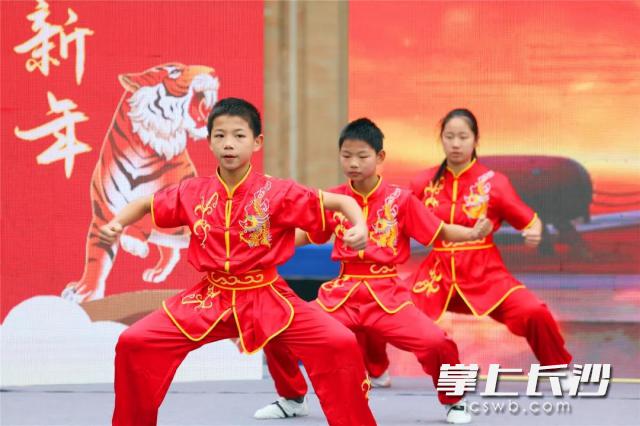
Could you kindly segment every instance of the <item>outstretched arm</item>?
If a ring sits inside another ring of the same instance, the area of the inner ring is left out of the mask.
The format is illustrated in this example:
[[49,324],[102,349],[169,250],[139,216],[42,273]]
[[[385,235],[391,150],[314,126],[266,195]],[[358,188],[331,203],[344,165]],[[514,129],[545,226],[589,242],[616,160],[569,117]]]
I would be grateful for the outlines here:
[[99,239],[103,242],[110,244],[115,243],[125,227],[139,220],[151,211],[152,196],[148,196],[137,199],[128,204],[108,223],[99,228]]
[[454,224],[444,224],[439,237],[443,240],[451,242],[462,242],[478,240],[485,237],[491,232],[493,227],[491,221],[485,217],[481,217],[477,221],[473,228],[463,226]]
[[540,244],[542,237],[542,233],[543,225],[539,218],[536,216],[534,220],[527,228],[523,230],[522,235],[524,238],[525,245],[532,247],[536,247]]

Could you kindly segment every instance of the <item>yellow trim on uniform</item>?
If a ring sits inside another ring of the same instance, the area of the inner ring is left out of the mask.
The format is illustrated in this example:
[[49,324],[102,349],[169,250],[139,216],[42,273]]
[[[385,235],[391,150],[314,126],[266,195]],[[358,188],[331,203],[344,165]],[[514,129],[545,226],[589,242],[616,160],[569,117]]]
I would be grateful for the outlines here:
[[[322,223],[322,231],[325,231],[326,227],[326,222],[324,204],[324,199],[323,201],[324,196],[322,190],[318,190],[318,194],[320,206],[320,211]],[[308,237],[308,232],[307,235]]]
[[375,300],[382,310],[389,314],[394,314],[398,312],[405,307],[414,303],[410,300],[403,303],[398,307],[395,309],[391,310],[387,308],[384,305],[366,280],[362,281],[367,288],[374,299]]
[[362,274],[364,275],[358,275],[348,274],[342,275],[338,278],[346,279],[349,279],[353,278],[358,279],[369,279],[390,278],[394,278],[398,276],[398,275],[399,274],[395,273],[394,274],[374,275]]
[[295,312],[294,313],[294,308],[290,302],[283,296],[282,296],[272,284],[269,285],[272,289],[279,297],[283,299],[290,309],[290,317],[287,323],[284,327],[279,330],[275,332],[264,341],[259,347],[252,351],[248,351],[246,347],[244,342],[239,320],[235,306],[235,291],[233,292],[232,297],[232,309],[236,326],[238,330],[239,338],[242,349],[244,353],[250,355],[255,353],[263,349],[272,339],[276,337],[287,329],[291,324],[293,320]]
[[455,267],[455,260],[454,253],[452,253],[451,256],[450,261],[451,259],[451,265],[452,283],[455,285],[457,285],[457,279]]
[[454,283],[449,290],[449,292],[445,301],[444,307],[434,322],[437,323],[441,320],[443,316],[447,311],[447,309],[456,286]]
[[502,304],[506,298],[510,295],[515,291],[526,287],[523,285],[516,286],[510,289],[490,308],[482,314],[478,314],[470,303],[465,297],[462,291],[459,287],[457,283],[454,283],[451,288],[443,309],[439,316],[435,321],[436,323],[440,321],[444,314],[447,310],[454,290],[456,291],[475,318],[482,318],[487,316]]
[[349,180],[349,186],[352,191],[356,194],[360,196],[365,204],[368,202],[368,198],[379,188],[382,182],[383,178],[382,176],[378,175],[378,180],[375,186],[365,195],[361,193],[355,189],[351,180]]
[[233,205],[231,198],[225,202],[225,230],[224,235],[225,241],[226,259],[224,267],[226,273],[230,271],[230,261],[229,263],[230,255],[230,231],[231,213],[232,203]]
[[309,233],[310,232],[305,232],[306,237],[311,244],[318,245],[323,244],[321,243],[315,242],[311,237]]
[[[363,215],[365,218],[365,224],[367,224],[368,220],[369,207],[367,203],[369,202],[365,200],[365,205],[363,209]],[[358,251],[358,256],[362,261],[364,258],[365,251],[366,249],[366,245],[364,249]],[[367,235],[367,240],[369,237],[369,235]],[[367,226],[367,232],[368,230],[368,224]]]
[[[333,312],[340,308],[350,297],[355,290],[355,289],[359,287],[360,283],[364,281],[358,281],[349,291],[345,297],[338,304],[332,308],[330,308],[323,304],[319,297],[315,299],[316,301],[321,307],[323,309],[327,312]],[[319,290],[322,291],[322,285]]]
[[225,239],[226,255],[228,259],[230,256],[230,232],[231,212],[233,201],[230,199],[225,202],[225,228],[226,226],[225,235]]
[[[224,236],[225,236],[225,240],[226,254],[227,258],[229,258],[230,252],[230,231],[228,230],[226,230]],[[227,270],[226,272],[228,272]]]
[[473,158],[470,163],[458,173],[456,174],[448,165],[446,169],[452,174],[454,178],[458,178],[463,174],[466,172],[476,163],[477,159]]
[[154,208],[154,201],[155,193],[151,195],[150,210],[151,217],[152,223],[155,227],[159,227],[158,226],[155,219]]
[[457,197],[458,183],[457,178],[454,178],[453,187],[452,191],[453,191],[451,206],[450,213],[450,224],[453,224],[454,222],[455,209],[456,205]]
[[208,281],[217,288],[221,289],[234,291],[234,296],[236,291],[241,291],[254,289],[272,285],[274,283],[280,278],[277,276],[270,281],[265,283],[261,283],[254,286],[227,286],[219,284],[213,282],[207,277]]
[[510,289],[490,308],[482,314],[478,314],[472,306],[465,297],[462,292],[456,284],[456,287],[458,287],[458,292],[462,299],[476,317],[483,317],[489,315],[493,311],[512,293],[517,290],[522,288],[526,288],[524,285],[516,286]]
[[526,230],[533,226],[533,225],[538,218],[537,212],[536,214],[534,211],[534,215],[531,221],[523,228],[520,230],[522,231]]
[[232,199],[236,189],[242,185],[250,175],[253,166],[250,164],[242,179],[230,190],[229,188],[220,175],[220,167],[216,171],[216,175],[219,181],[225,189],[228,198],[225,204],[225,238],[226,260],[224,266],[225,272],[230,272],[230,227],[232,208],[233,203]]
[[238,187],[244,183],[244,182],[248,177],[249,176],[252,169],[252,165],[250,164],[245,174],[237,184],[230,190],[229,189],[227,185],[222,178],[220,174],[220,170],[219,167],[216,171],[216,175],[221,183],[225,189],[229,199],[230,198],[231,198]]
[[434,243],[441,231],[444,226],[445,222],[441,220],[439,225],[437,229],[429,243],[428,242],[427,246],[431,246]]
[[472,246],[466,247],[462,246],[458,247],[435,247],[434,246],[433,251],[440,252],[454,252],[458,251],[479,250],[494,247],[494,244],[486,244],[484,245]]
[[165,312],[173,323],[183,334],[186,337],[191,341],[198,342],[204,339],[215,327],[230,310],[233,310],[230,308],[228,308],[222,312],[222,313],[214,323],[199,337],[194,337],[189,334],[178,322],[171,313],[167,307],[165,301],[163,301],[162,306]]

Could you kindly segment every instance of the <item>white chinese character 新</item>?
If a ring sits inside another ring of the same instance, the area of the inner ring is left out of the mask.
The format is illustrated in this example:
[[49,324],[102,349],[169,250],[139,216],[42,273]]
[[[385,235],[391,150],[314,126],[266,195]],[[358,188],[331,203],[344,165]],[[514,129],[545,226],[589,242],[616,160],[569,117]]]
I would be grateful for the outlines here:
[[468,391],[475,391],[478,375],[478,364],[468,364],[470,365],[460,364],[453,365],[447,364],[443,364],[440,369],[440,375],[438,379],[437,388],[438,391],[446,391],[446,395],[457,396],[461,396]]
[[480,394],[483,396],[518,396],[518,392],[497,392],[498,377],[500,373],[522,373],[522,369],[512,368],[503,368],[501,369],[499,364],[490,364],[488,373],[487,375],[485,391]]
[[49,122],[35,128],[28,130],[21,130],[16,126],[14,132],[17,137],[24,140],[33,141],[51,135],[55,136],[56,142],[36,157],[37,164],[49,164],[56,161],[65,160],[65,175],[69,179],[73,170],[74,160],[76,155],[92,151],[90,146],[76,139],[75,130],[75,125],[81,122],[88,121],[88,117],[83,113],[78,111],[71,111],[78,107],[74,102],[68,99],[57,100],[53,93],[49,92],[47,94],[50,110],[47,114],[61,114],[63,115]]
[[75,71],[77,84],[81,83],[84,71],[85,55],[85,37],[95,33],[89,28],[74,28],[71,33],[66,34],[63,27],[77,22],[78,16],[72,9],[68,8],[68,18],[64,25],[53,25],[45,21],[50,14],[48,2],[44,0],[36,0],[36,10],[28,15],[27,19],[33,22],[31,29],[36,33],[32,38],[21,44],[14,47],[15,52],[21,54],[30,52],[31,56],[26,62],[25,66],[28,71],[33,72],[37,67],[44,76],[49,76],[50,64],[59,66],[59,59],[51,55],[51,51],[55,48],[54,37],[59,35],[60,55],[63,60],[68,58],[70,44],[75,42],[76,56]]

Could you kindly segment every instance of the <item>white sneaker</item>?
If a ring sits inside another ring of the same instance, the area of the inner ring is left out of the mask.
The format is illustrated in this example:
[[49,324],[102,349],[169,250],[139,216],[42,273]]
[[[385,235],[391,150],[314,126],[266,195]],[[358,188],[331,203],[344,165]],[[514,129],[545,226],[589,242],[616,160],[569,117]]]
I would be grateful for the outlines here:
[[377,377],[370,377],[371,385],[371,387],[376,388],[387,388],[391,386],[391,379],[387,369],[381,376]]
[[254,418],[259,419],[275,419],[295,417],[307,416],[310,414],[306,397],[304,399],[300,404],[294,400],[281,397],[276,401],[258,410],[254,414]]
[[472,419],[471,415],[467,412],[466,405],[466,401],[462,400],[452,405],[446,405],[447,413],[446,422],[453,424],[465,424],[470,423]]

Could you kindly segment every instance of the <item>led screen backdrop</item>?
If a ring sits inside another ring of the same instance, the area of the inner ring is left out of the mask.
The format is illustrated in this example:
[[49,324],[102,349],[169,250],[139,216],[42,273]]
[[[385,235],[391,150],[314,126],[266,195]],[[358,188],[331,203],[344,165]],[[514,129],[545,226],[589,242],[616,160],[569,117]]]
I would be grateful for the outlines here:
[[[588,321],[638,322],[640,255],[640,156],[638,108],[640,104],[640,6],[634,2],[350,2],[349,29],[349,118],[368,116],[378,123],[384,132],[387,156],[383,174],[390,180],[405,185],[417,171],[439,164],[444,158],[438,139],[438,122],[451,108],[468,107],[478,116],[480,132],[479,161],[508,175],[522,198],[536,210],[547,225],[545,241],[538,250],[527,250],[515,230],[504,226],[496,238],[508,267],[547,301],[564,324],[565,334],[582,333],[590,338],[570,338],[569,345],[580,357],[599,363],[596,346],[583,343],[600,334],[584,329]],[[472,317],[457,316],[444,321],[455,336],[461,338],[466,361],[484,361],[492,346],[503,340],[523,349],[513,353],[520,364],[529,353],[525,341],[513,338],[489,320],[474,322]],[[622,365],[626,349],[637,355],[638,330],[620,330],[612,326],[613,341],[628,348],[619,352]],[[462,337],[461,323],[479,324],[473,329],[477,339]],[[417,266],[419,254],[407,266]]]

